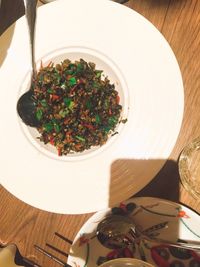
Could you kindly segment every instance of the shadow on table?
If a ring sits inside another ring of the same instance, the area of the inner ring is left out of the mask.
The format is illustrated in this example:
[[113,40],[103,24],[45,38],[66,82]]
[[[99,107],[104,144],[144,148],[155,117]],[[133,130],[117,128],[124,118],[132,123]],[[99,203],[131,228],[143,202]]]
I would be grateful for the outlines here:
[[162,198],[177,202],[179,202],[179,189],[180,177],[178,167],[178,163],[172,160],[167,160],[163,167],[162,168],[149,184],[136,194],[136,196],[149,196]]
[[[162,198],[174,201],[179,201],[179,178],[178,167],[176,162],[172,160],[157,159],[149,160],[121,159],[120,159],[112,163],[111,170],[109,202],[109,206],[113,207],[112,206],[119,202],[120,197],[123,201],[123,195],[125,194],[129,197],[133,196],[134,193],[134,192],[138,192],[134,196],[149,196]],[[141,190],[141,184],[144,187]],[[161,168],[158,174],[157,172]]]
[[0,67],[1,67],[8,52],[13,36],[15,28],[15,21],[24,14],[24,5],[22,0],[14,0],[16,1],[10,0],[2,0],[0,8],[0,36],[7,28],[7,30],[4,34],[4,38],[0,38]]
[[24,14],[24,5],[23,0],[14,0],[16,1],[10,0],[1,0],[0,11],[0,35],[12,24],[19,18]]

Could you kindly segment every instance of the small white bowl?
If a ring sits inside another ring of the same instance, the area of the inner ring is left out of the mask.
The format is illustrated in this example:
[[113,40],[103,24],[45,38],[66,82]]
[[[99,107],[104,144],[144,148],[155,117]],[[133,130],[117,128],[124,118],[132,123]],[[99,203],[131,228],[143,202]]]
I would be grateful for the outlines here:
[[100,267],[154,267],[153,265],[144,261],[138,259],[130,258],[116,258],[118,259],[111,260],[104,263],[99,266]]

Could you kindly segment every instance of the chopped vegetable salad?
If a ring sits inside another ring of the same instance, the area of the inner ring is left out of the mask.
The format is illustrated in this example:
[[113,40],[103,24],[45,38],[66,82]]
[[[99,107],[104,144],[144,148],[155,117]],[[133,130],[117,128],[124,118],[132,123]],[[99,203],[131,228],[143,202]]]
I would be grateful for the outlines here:
[[40,125],[37,129],[40,134],[39,139],[46,144],[50,143],[57,148],[58,155],[66,155],[72,152],[81,152],[89,149],[94,146],[102,146],[107,140],[110,135],[116,134],[115,129],[120,120],[120,116],[122,108],[119,95],[115,88],[114,84],[111,84],[108,77],[104,77],[102,70],[97,70],[95,64],[90,62],[88,63],[82,59],[78,61],[72,62],[67,59],[59,64],[50,63],[45,67],[42,66],[38,72],[34,84],[34,95],[36,106],[36,118],[40,121]]

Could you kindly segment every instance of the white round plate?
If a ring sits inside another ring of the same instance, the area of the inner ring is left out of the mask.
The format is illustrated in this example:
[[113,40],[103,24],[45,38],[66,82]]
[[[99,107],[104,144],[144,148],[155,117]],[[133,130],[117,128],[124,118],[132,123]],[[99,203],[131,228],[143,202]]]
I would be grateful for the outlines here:
[[[101,245],[96,236],[95,237],[98,223],[108,215],[113,213],[113,209],[106,209],[96,213],[85,223],[76,236],[69,253],[68,262],[72,267],[95,267],[106,261],[119,257],[140,259],[156,266],[163,267],[169,266],[173,267],[200,266],[200,254],[195,253],[194,251],[184,250],[170,247],[164,244],[145,242],[141,242],[137,245],[135,247],[132,245],[125,249],[114,250],[108,249]],[[119,208],[123,212],[123,216],[128,216],[133,218],[135,223],[140,226],[142,231],[146,231],[159,238],[175,242],[179,239],[191,241],[196,241],[200,242],[200,231],[199,227],[200,223],[200,216],[188,208],[177,203],[158,198],[144,197],[140,197],[136,198],[133,198],[123,203],[119,204],[114,208]],[[128,212],[127,207],[131,202],[141,206]]]
[[[102,68],[119,91],[123,108],[122,117],[128,119],[127,123],[119,126],[119,134],[112,137],[108,143],[100,148],[78,155],[71,155],[64,157],[59,157],[48,147],[38,142],[36,131],[22,123],[16,112],[16,106],[19,96],[27,89],[30,76],[30,56],[28,31],[25,17],[21,18],[2,35],[0,39],[1,52],[0,57],[0,73],[1,99],[0,111],[1,117],[0,145],[1,149],[0,162],[0,182],[4,187],[18,198],[35,207],[49,211],[68,214],[75,214],[93,212],[113,205],[128,198],[148,184],[162,167],[169,155],[176,141],[182,121],[184,101],[182,78],[176,59],[167,42],[154,26],[143,17],[125,6],[106,0],[60,0],[38,8],[36,31],[36,59],[39,66],[41,59],[45,65],[51,60],[56,61],[62,60],[67,57],[74,59],[82,57],[87,60],[95,61],[97,68]],[[77,196],[80,201],[74,201]]]

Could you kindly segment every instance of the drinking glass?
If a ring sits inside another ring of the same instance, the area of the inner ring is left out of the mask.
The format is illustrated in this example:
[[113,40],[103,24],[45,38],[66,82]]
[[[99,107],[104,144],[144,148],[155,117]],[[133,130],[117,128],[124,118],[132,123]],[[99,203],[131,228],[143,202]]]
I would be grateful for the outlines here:
[[178,165],[179,165],[179,169],[180,179],[182,183],[185,188],[196,200],[200,200],[200,137],[198,137],[185,146],[180,155]]

